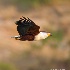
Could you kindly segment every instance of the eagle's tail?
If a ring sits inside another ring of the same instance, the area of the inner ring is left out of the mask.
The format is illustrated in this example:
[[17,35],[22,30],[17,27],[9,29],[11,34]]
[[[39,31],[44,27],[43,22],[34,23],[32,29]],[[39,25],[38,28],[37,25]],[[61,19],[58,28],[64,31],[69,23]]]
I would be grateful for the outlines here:
[[13,36],[10,38],[15,38],[17,40],[21,39],[20,38],[20,36]]

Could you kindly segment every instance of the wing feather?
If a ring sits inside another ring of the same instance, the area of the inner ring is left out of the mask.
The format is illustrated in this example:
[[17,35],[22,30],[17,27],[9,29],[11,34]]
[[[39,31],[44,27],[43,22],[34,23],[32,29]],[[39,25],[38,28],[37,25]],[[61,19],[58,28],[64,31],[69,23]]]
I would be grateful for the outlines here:
[[34,36],[38,34],[39,32],[40,27],[34,23],[31,19],[27,18],[27,20],[24,16],[23,18],[20,18],[20,20],[16,22],[17,28],[17,30],[20,36],[29,35],[34,35]]

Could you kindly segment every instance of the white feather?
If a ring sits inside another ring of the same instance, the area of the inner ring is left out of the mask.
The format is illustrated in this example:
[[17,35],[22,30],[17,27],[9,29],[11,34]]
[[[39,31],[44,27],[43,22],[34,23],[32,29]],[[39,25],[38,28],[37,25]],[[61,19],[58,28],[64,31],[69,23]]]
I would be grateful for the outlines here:
[[45,32],[41,32],[37,35],[36,35],[34,40],[39,40],[44,39],[48,37],[48,34]]
[[20,36],[13,36],[10,38],[20,38]]

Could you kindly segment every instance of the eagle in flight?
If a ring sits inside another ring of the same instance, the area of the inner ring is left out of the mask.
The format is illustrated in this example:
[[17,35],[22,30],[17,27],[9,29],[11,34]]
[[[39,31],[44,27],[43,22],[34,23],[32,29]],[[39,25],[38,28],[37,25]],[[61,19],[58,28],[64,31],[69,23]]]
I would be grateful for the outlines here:
[[51,36],[51,33],[47,33],[43,31],[39,31],[40,27],[40,26],[37,25],[30,19],[28,17],[26,18],[22,16],[23,17],[19,19],[21,20],[16,21],[16,23],[15,23],[17,26],[17,30],[19,34],[19,36],[14,36],[10,38],[15,38],[17,40],[24,41],[29,40],[27,41],[39,40],[47,38],[49,36]]

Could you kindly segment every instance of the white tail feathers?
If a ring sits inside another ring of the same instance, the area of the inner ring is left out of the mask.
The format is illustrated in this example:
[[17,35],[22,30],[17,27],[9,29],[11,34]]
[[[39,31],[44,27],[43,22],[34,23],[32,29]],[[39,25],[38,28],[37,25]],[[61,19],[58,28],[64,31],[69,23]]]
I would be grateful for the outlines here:
[[10,38],[20,38],[20,36],[13,36]]

